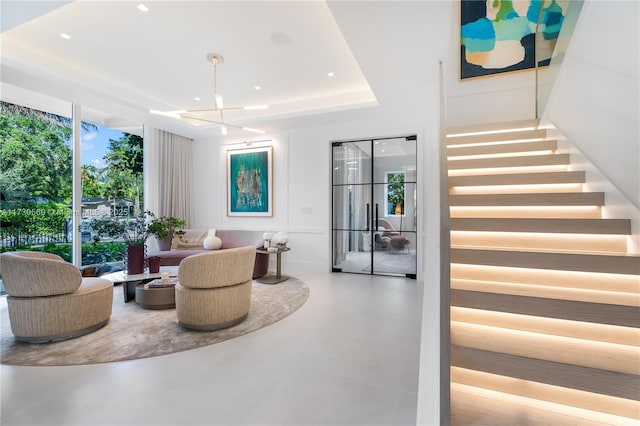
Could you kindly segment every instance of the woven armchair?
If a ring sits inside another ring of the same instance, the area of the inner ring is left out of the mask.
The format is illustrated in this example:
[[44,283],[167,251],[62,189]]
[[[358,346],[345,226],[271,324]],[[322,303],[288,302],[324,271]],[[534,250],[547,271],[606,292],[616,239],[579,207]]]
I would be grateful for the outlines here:
[[83,278],[78,268],[54,254],[38,252],[8,252],[0,255],[3,284],[8,295],[7,300],[11,328],[16,340],[34,343],[41,343],[62,340],[83,335],[94,331],[105,325],[111,316],[113,299],[113,285],[110,281],[100,278]]
[[179,282],[176,286],[176,311],[179,324],[186,328],[198,330],[213,330],[230,327],[243,321],[248,315],[251,298],[252,281],[256,252],[256,247],[249,246],[205,253],[187,257],[180,263],[178,277]]

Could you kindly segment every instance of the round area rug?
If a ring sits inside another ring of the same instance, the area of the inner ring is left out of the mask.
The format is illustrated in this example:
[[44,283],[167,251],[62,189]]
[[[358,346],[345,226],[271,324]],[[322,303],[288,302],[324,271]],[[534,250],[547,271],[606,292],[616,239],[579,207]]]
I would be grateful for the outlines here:
[[7,307],[3,307],[0,311],[1,333],[0,338],[0,355],[2,364],[29,366],[54,366],[92,364],[136,359],[174,353],[213,344],[246,334],[283,319],[301,307],[309,297],[309,288],[305,283],[293,277],[277,285],[265,285],[254,281],[252,291],[250,311],[247,319],[238,325],[225,329],[213,331],[196,331],[184,329],[178,325],[175,309],[161,310],[145,310],[132,301],[124,304],[121,285],[114,287],[114,298],[112,315],[108,324],[95,332],[80,337],[58,342],[39,344],[16,342],[11,332]]

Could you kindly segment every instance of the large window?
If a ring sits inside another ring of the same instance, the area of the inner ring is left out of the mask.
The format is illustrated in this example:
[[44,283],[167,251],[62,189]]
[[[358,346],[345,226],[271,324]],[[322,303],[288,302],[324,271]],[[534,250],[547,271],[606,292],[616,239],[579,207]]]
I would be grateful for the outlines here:
[[[60,254],[66,261],[71,259],[71,239],[74,234],[71,229],[72,167],[72,135],[70,118],[3,102],[0,111],[0,251],[23,250],[38,250]],[[133,216],[142,210],[143,202],[143,139],[139,136],[83,122],[81,139],[82,145],[82,213],[83,221],[98,213]],[[83,243],[88,243],[83,248],[83,264],[98,263],[116,260],[122,250],[115,247],[100,250],[94,245],[90,244],[94,236],[89,229],[82,233]]]

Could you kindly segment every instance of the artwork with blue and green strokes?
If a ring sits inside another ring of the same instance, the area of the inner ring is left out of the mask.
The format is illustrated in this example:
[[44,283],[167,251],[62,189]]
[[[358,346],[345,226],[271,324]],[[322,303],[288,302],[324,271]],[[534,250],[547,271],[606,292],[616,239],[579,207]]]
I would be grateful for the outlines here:
[[254,214],[268,214],[270,205],[269,200],[269,152],[265,149],[261,149],[251,150],[247,150],[229,151],[228,174],[229,172],[229,186],[228,213]]
[[461,79],[476,77],[535,68],[537,56],[538,67],[548,66],[564,20],[564,16],[569,0],[461,0]]

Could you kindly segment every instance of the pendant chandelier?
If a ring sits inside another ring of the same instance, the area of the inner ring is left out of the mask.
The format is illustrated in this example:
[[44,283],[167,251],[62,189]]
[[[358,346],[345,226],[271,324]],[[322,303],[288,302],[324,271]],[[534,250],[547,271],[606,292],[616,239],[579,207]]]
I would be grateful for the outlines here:
[[[207,61],[213,63],[213,79],[214,83],[213,98],[213,108],[192,110],[164,111],[150,110],[150,113],[182,119],[188,119],[220,125],[222,134],[227,136],[228,127],[240,129],[249,132],[264,134],[265,132],[261,130],[253,128],[229,124],[224,121],[224,112],[234,110],[261,110],[270,108],[266,105],[243,106],[229,107],[224,107],[223,98],[217,91],[217,66],[223,63],[224,59],[222,55],[215,53],[211,53],[206,56]],[[193,115],[200,113],[206,113],[211,112],[218,114],[219,119],[207,119]]]

